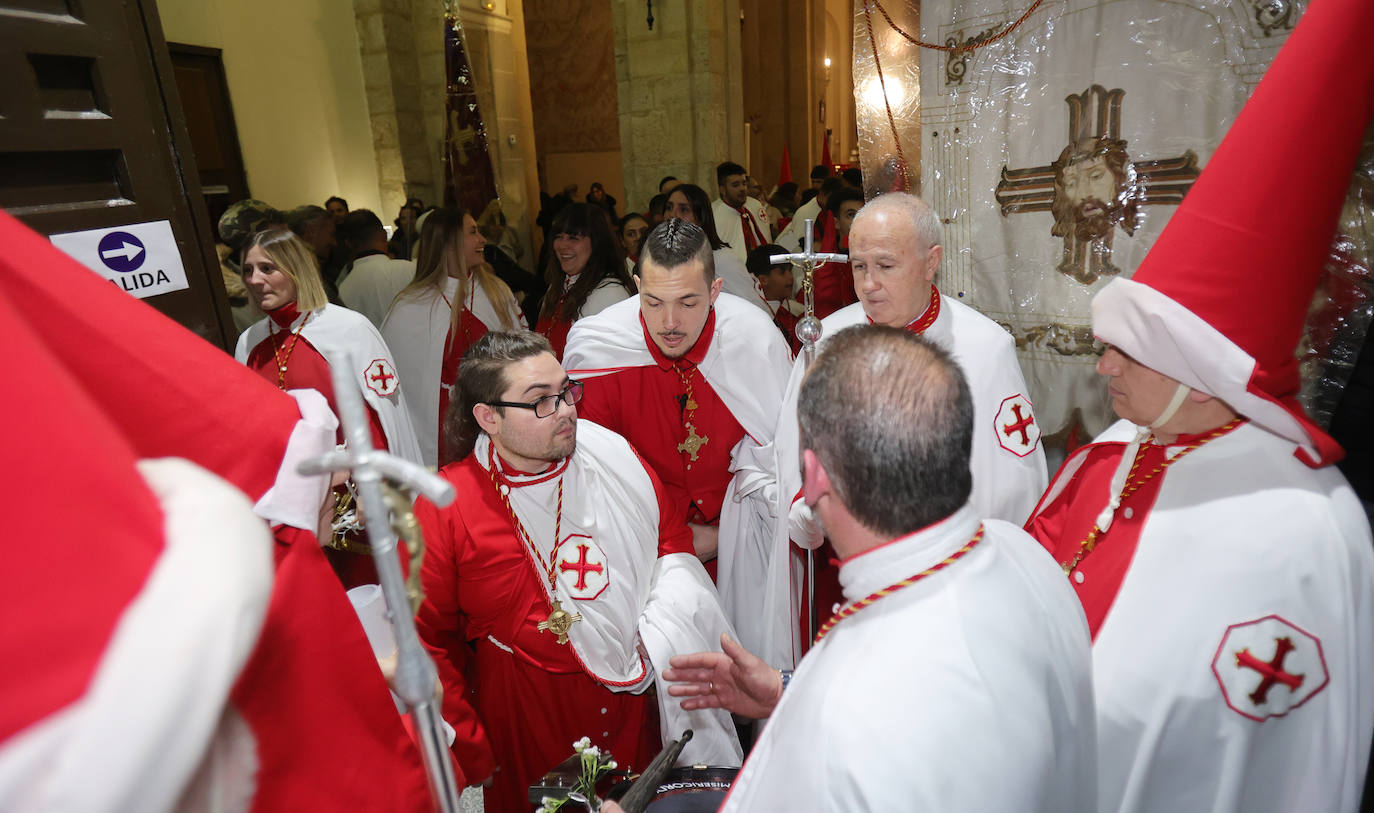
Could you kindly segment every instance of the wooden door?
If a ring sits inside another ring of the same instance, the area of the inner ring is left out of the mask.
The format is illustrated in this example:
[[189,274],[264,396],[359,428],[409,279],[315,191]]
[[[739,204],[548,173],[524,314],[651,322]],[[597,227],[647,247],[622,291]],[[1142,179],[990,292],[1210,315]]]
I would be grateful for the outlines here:
[[173,76],[153,0],[0,0],[0,107],[0,206],[43,235],[168,220],[190,287],[145,300],[211,342],[229,349],[235,333]]
[[215,224],[229,205],[250,196],[220,49],[177,43],[167,43],[198,173],[198,177],[210,224]]

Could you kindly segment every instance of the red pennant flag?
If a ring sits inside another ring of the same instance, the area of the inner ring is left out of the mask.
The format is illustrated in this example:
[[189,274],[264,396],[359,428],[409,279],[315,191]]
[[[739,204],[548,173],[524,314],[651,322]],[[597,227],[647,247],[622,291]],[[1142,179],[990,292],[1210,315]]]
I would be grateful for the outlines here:
[[777,185],[780,186],[783,184],[792,182],[792,176],[790,166],[790,158],[788,146],[785,144],[783,148]]
[[829,137],[829,131],[827,131],[823,137],[823,143],[822,154],[820,163],[829,170],[833,169],[833,164],[830,150]]

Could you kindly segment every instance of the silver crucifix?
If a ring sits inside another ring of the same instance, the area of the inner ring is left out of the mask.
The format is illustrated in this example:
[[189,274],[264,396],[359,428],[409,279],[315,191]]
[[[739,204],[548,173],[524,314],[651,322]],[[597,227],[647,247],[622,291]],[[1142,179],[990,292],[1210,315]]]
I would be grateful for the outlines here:
[[818,253],[814,251],[813,220],[806,218],[803,241],[803,250],[798,253],[778,255],[771,258],[771,265],[789,262],[802,271],[803,277],[802,291],[804,297],[805,315],[796,325],[796,335],[803,347],[804,366],[808,367],[814,361],[815,349],[822,335],[822,326],[814,311],[814,274],[817,267],[828,262],[849,263],[848,255],[835,253]]

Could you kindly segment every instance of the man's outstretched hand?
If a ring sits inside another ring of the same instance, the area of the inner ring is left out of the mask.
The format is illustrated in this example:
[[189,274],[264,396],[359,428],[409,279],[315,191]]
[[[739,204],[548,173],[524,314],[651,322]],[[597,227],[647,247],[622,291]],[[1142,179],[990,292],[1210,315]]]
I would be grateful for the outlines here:
[[672,657],[663,677],[672,684],[668,689],[670,696],[683,698],[681,705],[684,710],[722,708],[739,715],[757,719],[769,716],[781,698],[782,682],[780,673],[725,634],[721,635],[722,652],[704,652]]

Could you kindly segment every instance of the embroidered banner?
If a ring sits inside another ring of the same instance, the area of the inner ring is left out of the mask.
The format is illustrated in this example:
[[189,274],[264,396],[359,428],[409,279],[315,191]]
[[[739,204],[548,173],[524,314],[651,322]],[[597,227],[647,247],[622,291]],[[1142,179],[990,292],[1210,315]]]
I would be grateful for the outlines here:
[[[1115,420],[1095,366],[1098,357],[1091,332],[1089,304],[1093,294],[1114,277],[1133,273],[1227,130],[1297,20],[1303,4],[1282,0],[1060,0],[1045,3],[1007,37],[970,52],[920,49],[920,157],[922,192],[945,220],[945,260],[937,282],[944,293],[979,309],[1014,334],[1038,417],[1048,435],[1061,435],[1079,421],[1089,438]],[[989,38],[1023,15],[1032,0],[926,0],[921,7],[922,40],[952,46]],[[908,45],[889,60],[910,63],[918,49]],[[888,25],[874,14],[875,31]]]

